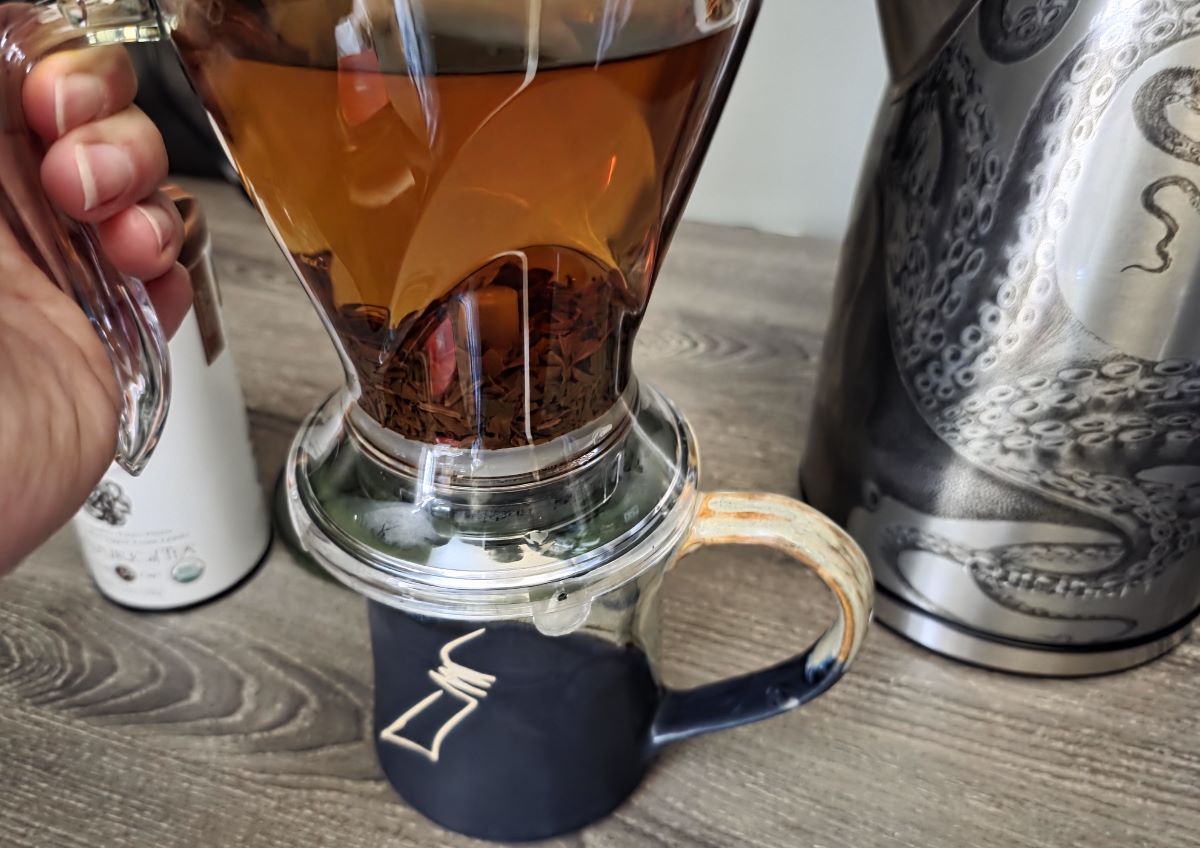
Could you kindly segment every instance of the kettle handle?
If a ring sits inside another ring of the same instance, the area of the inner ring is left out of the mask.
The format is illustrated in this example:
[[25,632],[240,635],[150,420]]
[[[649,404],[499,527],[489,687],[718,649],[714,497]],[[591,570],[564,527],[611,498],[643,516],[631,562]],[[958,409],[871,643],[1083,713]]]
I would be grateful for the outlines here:
[[148,5],[127,0],[91,5],[91,0],[63,0],[62,7],[51,4],[6,3],[0,6],[0,134],[0,213],[17,241],[57,287],[77,301],[106,347],[122,400],[116,459],[129,473],[140,473],[156,444],[168,411],[170,376],[166,339],[141,281],[122,275],[105,259],[93,228],[76,222],[53,207],[40,182],[41,145],[26,123],[21,94],[25,78],[38,59],[58,50],[97,44],[154,40],[159,32],[156,15]]

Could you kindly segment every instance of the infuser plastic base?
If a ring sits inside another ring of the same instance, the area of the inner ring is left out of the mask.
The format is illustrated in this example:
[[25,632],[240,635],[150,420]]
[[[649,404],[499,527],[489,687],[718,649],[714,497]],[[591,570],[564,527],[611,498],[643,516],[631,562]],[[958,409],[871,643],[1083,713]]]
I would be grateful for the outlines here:
[[886,626],[922,646],[951,658],[998,670],[1034,676],[1053,677],[1084,677],[1121,671],[1146,663],[1162,656],[1185,640],[1191,632],[1196,613],[1169,629],[1141,640],[1089,648],[1065,646],[1052,647],[988,638],[932,615],[908,603],[877,584],[875,618]]
[[312,557],[304,547],[299,536],[299,530],[293,517],[288,500],[286,486],[287,472],[284,468],[277,477],[273,492],[271,508],[275,539],[290,553],[300,567],[325,581],[340,587],[342,584],[337,581],[318,563]]
[[642,386],[614,413],[616,439],[603,430],[560,464],[511,476],[513,455],[480,457],[482,471],[501,468],[500,476],[479,475],[465,483],[460,475],[473,457],[432,444],[416,463],[395,462],[357,429],[354,405],[345,391],[335,394],[309,416],[292,445],[280,495],[285,537],[334,578],[371,599],[418,614],[479,620],[533,618],[544,632],[573,629],[572,615],[586,619],[589,600],[629,581],[680,543],[694,515],[698,462],[693,435],[678,411],[655,390]]

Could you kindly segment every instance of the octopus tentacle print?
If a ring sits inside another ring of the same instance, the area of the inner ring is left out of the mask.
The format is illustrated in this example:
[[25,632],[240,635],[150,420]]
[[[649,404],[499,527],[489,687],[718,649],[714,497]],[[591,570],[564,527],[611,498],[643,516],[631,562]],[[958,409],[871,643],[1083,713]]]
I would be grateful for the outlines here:
[[1200,164],[1200,142],[1187,136],[1172,123],[1167,113],[1169,108],[1181,104],[1193,113],[1200,112],[1200,69],[1185,67],[1170,67],[1157,72],[1139,88],[1134,100],[1134,118],[1137,126],[1145,139],[1157,148],[1177,159],[1194,164]]
[[1169,249],[1180,228],[1178,220],[1159,203],[1158,196],[1165,188],[1177,188],[1183,193],[1196,211],[1200,213],[1200,188],[1190,179],[1180,176],[1170,176],[1156,180],[1148,185],[1142,192],[1142,207],[1165,226],[1166,232],[1162,239],[1155,245],[1154,250],[1160,261],[1160,265],[1152,267],[1139,263],[1133,263],[1124,267],[1122,271],[1139,270],[1154,274],[1162,274],[1171,268],[1173,261]]
[[983,0],[979,18],[981,42],[988,56],[996,61],[1008,64],[1025,61],[1043,50],[1065,27],[1078,5],[1079,0],[1026,0],[1024,4],[1010,0]]
[[[1105,5],[1091,32],[1071,50],[1044,87],[1006,162],[989,103],[961,34],[948,45],[907,97],[905,110],[885,151],[884,221],[887,297],[893,349],[903,385],[929,427],[961,457],[984,473],[1111,528],[1123,542],[1119,556],[1096,556],[1096,568],[1068,574],[1042,570],[1020,546],[962,552],[961,565],[995,602],[1028,615],[1062,617],[1048,602],[1051,598],[1115,599],[1148,582],[1200,544],[1200,483],[1153,472],[1158,466],[1200,468],[1200,359],[1148,359],[1123,352],[1091,332],[1063,301],[1058,280],[1059,235],[1071,215],[1071,188],[1081,175],[1080,157],[1120,89],[1145,62],[1169,46],[1200,35],[1200,3],[1177,0]],[[1160,121],[1163,97],[1195,98],[1200,72],[1175,68],[1139,98],[1138,119],[1149,142],[1195,162],[1197,144]],[[1026,53],[997,41],[984,49],[997,61],[1014,61],[1057,35],[1076,4],[1067,3],[1060,16],[1039,29],[1016,28]],[[1196,186],[1169,176],[1147,188],[1150,203],[1169,185],[1182,190],[1200,211]],[[1161,207],[1146,205],[1169,229],[1157,253],[1169,267],[1168,247],[1178,225]],[[1009,15],[1007,2],[986,3],[981,15]],[[1041,553],[1051,560],[1080,551],[1053,545]],[[1026,6],[1044,12],[1056,4]]]
[[[1200,142],[1187,136],[1172,123],[1167,110],[1181,104],[1193,114],[1200,114],[1200,70],[1187,67],[1172,67],[1159,71],[1140,87],[1134,101],[1134,114],[1136,123],[1146,141],[1178,160],[1200,166]],[[1158,195],[1164,189],[1173,187],[1182,191],[1194,209],[1200,212],[1200,187],[1184,176],[1168,176],[1153,181],[1142,192],[1142,207],[1166,227],[1166,235],[1154,246],[1161,265],[1154,267],[1134,263],[1123,270],[1139,270],[1159,274],[1169,270],[1173,262],[1169,249],[1180,228],[1178,221],[1158,202]]]
[[[1081,544],[1072,546],[1027,544],[999,546],[994,548],[976,548],[956,543],[939,535],[911,527],[889,527],[883,534],[881,553],[894,563],[902,555],[918,551],[925,552],[955,563],[969,574],[983,593],[1001,606],[1025,615],[1075,621],[1110,622],[1115,625],[1107,635],[1111,638],[1120,638],[1137,626],[1134,620],[1121,617],[1055,613],[1021,601],[1014,593],[1037,588],[1067,599],[1084,591],[1084,585],[1074,579],[1078,568],[1083,561],[1102,563],[1124,556],[1124,548],[1118,546]],[[1045,569],[1045,563],[1066,556],[1072,558],[1076,567],[1070,571],[1055,572]],[[919,588],[909,584],[909,590],[921,595]]]

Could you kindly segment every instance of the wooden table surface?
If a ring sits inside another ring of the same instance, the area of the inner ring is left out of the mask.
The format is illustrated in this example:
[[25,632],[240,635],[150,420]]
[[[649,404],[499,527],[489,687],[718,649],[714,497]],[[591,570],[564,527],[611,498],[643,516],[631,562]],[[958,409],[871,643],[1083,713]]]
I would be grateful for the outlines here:
[[[303,571],[279,543],[256,578],[231,596],[190,613],[141,615],[102,601],[87,578],[71,534],[61,532],[0,585],[0,847],[76,848],[278,846],[377,848],[476,844],[436,828],[398,802],[380,775],[370,744],[370,671],[362,600]],[[1200,650],[1193,639],[1159,662],[1125,674],[1083,681],[1041,681],[976,669],[934,656],[876,625],[852,673],[827,695],[787,717],[686,743],[669,752],[629,803],[582,834],[547,843],[562,846],[911,846],[922,848],[1200,845]],[[705,486],[794,493],[836,257],[835,244],[686,225],[679,235],[640,336],[639,373],[671,394],[691,419],[703,447]],[[246,393],[263,482],[271,485],[301,417],[338,383],[339,369],[316,318],[255,213],[227,186],[190,182],[209,210],[231,339]],[[832,607],[817,582],[769,555],[727,549],[693,556],[667,580],[667,683],[687,686],[781,659],[819,632]]]

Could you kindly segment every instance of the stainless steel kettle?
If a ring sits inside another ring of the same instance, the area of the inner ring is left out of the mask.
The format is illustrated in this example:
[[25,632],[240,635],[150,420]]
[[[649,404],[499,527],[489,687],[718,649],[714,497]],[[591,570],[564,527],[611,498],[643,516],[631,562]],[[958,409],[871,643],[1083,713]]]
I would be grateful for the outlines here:
[[1033,674],[1088,674],[1128,667],[1157,656],[1182,640],[1200,604],[1200,7],[1194,0],[879,0],[892,77],[882,108],[843,260],[802,481],[807,499],[845,525],[870,556],[879,587],[878,618],[932,649],[980,664]]

